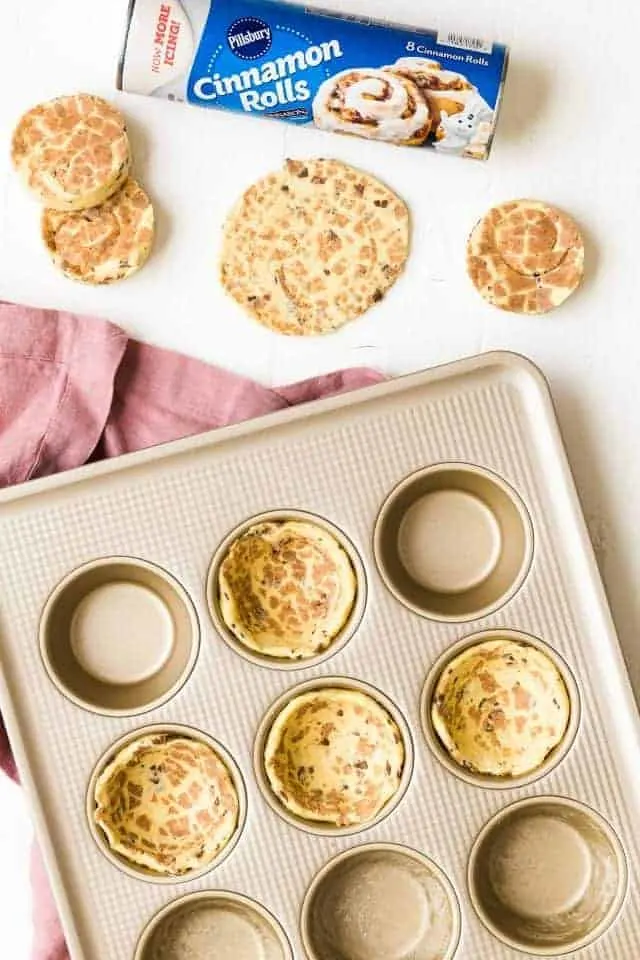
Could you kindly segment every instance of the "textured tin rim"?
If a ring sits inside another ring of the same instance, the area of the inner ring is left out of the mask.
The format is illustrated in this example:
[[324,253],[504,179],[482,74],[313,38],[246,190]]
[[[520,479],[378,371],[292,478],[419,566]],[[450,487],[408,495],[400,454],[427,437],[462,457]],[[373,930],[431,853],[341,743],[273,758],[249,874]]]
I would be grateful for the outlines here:
[[[367,579],[364,565],[356,546],[341,529],[326,519],[314,513],[295,509],[277,509],[257,514],[239,524],[227,534],[216,550],[210,564],[206,581],[206,602],[210,617],[217,632],[230,649],[254,665],[284,672],[288,672],[315,667],[339,653],[351,640],[359,628],[364,615],[367,602]],[[297,659],[281,659],[262,654],[243,644],[226,625],[219,612],[217,581],[219,568],[234,541],[254,525],[270,521],[282,522],[288,520],[305,521],[325,529],[338,543],[348,556],[356,578],[356,597],[351,611],[342,629],[325,650],[313,656]]]
[[[393,596],[402,606],[421,617],[435,622],[454,623],[463,623],[479,620],[499,610],[512,600],[522,588],[532,568],[535,549],[535,535],[533,523],[528,509],[523,499],[514,487],[501,476],[488,468],[466,461],[442,461],[414,471],[406,476],[389,491],[378,509],[373,532],[373,551],[377,570],[385,586]],[[509,499],[516,509],[521,520],[526,543],[526,552],[520,571],[509,588],[496,601],[468,614],[460,615],[449,615],[428,610],[408,600],[393,584],[386,571],[385,564],[381,556],[382,546],[381,542],[383,523],[388,510],[399,495],[420,477],[444,471],[457,471],[476,474],[498,487]]]
[[[580,801],[559,795],[548,795],[543,794],[511,802],[488,820],[477,835],[471,848],[467,866],[467,887],[471,903],[479,920],[496,939],[517,951],[534,956],[551,957],[565,956],[576,952],[592,944],[605,934],[615,921],[624,905],[629,883],[629,872],[627,860],[622,841],[613,827],[600,813],[590,806]],[[490,832],[516,810],[543,804],[572,808],[580,812],[597,823],[609,840],[615,853],[619,871],[619,881],[615,896],[607,913],[592,931],[566,948],[559,947],[537,948],[529,944],[525,945],[514,939],[504,935],[501,931],[486,915],[477,897],[473,875],[477,859],[482,843]]]
[[[41,660],[49,678],[58,690],[65,698],[84,710],[100,716],[126,717],[143,715],[165,704],[176,696],[189,680],[195,668],[199,654],[201,635],[199,618],[194,604],[186,588],[170,573],[158,564],[134,556],[115,555],[93,559],[75,568],[57,583],[47,598],[39,619],[38,634]],[[192,642],[191,653],[185,669],[177,681],[165,693],[137,709],[118,709],[106,707],[98,707],[72,692],[62,681],[52,666],[46,646],[45,630],[51,612],[62,593],[73,581],[88,571],[113,564],[121,564],[144,569],[164,580],[183,604],[191,622]]]
[[[85,811],[90,833],[100,851],[117,869],[136,879],[160,885],[174,885],[198,879],[219,866],[235,849],[245,828],[247,816],[247,794],[245,782],[238,764],[228,750],[218,741],[203,731],[191,726],[172,723],[155,723],[131,731],[117,739],[102,754],[95,765],[88,785],[85,804]],[[160,733],[174,735],[202,742],[213,750],[225,764],[235,787],[238,799],[238,818],[236,828],[226,845],[212,861],[202,868],[182,875],[174,876],[155,874],[143,867],[137,867],[111,850],[104,834],[94,820],[95,804],[95,788],[97,780],[114,755],[131,742],[141,737]]]
[[[582,708],[579,688],[573,672],[564,658],[545,642],[531,634],[506,628],[484,630],[464,637],[448,647],[435,661],[429,671],[421,693],[419,708],[421,726],[429,748],[439,762],[450,772],[460,779],[476,787],[493,790],[518,788],[532,783],[546,776],[564,760],[574,744],[580,725]],[[562,739],[556,748],[549,753],[542,764],[530,773],[519,777],[499,777],[488,774],[477,774],[461,766],[449,755],[433,727],[431,716],[431,708],[433,693],[441,674],[449,662],[465,650],[491,639],[508,639],[534,647],[547,656],[558,670],[567,690],[570,704],[569,722]]]
[[294,960],[291,944],[283,926],[276,916],[261,903],[247,896],[228,890],[220,890],[196,891],[171,901],[163,907],[152,917],[143,930],[137,943],[133,960],[145,960],[145,951],[156,930],[166,917],[192,903],[203,903],[221,901],[241,904],[257,914],[268,923],[276,936],[283,951],[283,956],[288,960]]
[[[270,706],[260,722],[254,742],[253,761],[255,777],[262,796],[273,811],[288,824],[308,834],[333,837],[351,836],[371,829],[389,816],[398,806],[406,794],[413,775],[414,765],[414,748],[411,730],[400,708],[383,692],[371,684],[346,676],[323,676],[294,685],[278,697]],[[389,713],[397,725],[402,737],[405,754],[404,764],[398,789],[382,808],[375,817],[366,823],[342,827],[334,826],[327,822],[307,820],[289,812],[273,793],[264,768],[263,756],[267,737],[276,718],[283,708],[294,698],[312,690],[335,687],[361,692],[373,699]]]
[[453,925],[450,946],[440,960],[453,960],[461,941],[462,921],[460,902],[453,883],[443,869],[432,858],[409,846],[400,843],[382,842],[357,845],[336,855],[326,862],[314,876],[305,893],[300,911],[300,934],[303,945],[309,960],[320,960],[309,939],[309,911],[314,896],[323,880],[337,865],[362,853],[387,851],[411,858],[431,872],[441,883],[451,907]]

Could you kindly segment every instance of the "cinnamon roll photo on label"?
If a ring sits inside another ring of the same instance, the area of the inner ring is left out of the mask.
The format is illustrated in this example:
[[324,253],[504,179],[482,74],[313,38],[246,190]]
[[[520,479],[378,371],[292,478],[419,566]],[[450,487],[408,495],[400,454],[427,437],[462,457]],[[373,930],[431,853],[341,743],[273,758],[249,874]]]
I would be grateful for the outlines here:
[[314,119],[317,126],[329,130],[408,145],[421,145],[430,133],[432,125],[432,113],[427,102],[411,79],[379,69],[346,70],[325,81],[318,90],[313,105]]
[[388,24],[375,21],[360,22],[338,13],[315,12],[301,6],[270,0],[131,0],[125,38],[118,75],[118,87],[126,91],[270,118],[398,145],[434,148],[437,152],[485,160],[492,144],[509,56],[506,47],[475,36]]

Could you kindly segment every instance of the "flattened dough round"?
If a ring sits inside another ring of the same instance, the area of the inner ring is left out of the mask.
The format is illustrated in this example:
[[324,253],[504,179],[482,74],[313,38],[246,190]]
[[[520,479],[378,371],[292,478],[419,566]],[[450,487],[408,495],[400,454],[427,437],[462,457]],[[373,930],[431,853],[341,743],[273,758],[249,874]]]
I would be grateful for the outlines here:
[[221,265],[222,284],[232,297],[262,324],[279,333],[304,336],[322,334],[336,329],[365,312],[373,304],[381,300],[403,270],[409,251],[409,213],[405,202],[376,179],[336,160],[317,159],[305,161],[288,160],[283,170],[259,180],[247,190],[225,223]]
[[154,211],[150,200],[143,188],[134,179],[128,179],[120,191],[99,206],[80,211],[64,211],[45,209],[42,218],[42,236],[55,264],[69,278],[93,285],[106,284],[125,278],[136,272],[147,260],[154,238]]
[[469,237],[467,248],[467,270],[476,289],[487,301],[504,310],[526,314],[543,314],[562,304],[580,284],[584,269],[584,243],[578,227],[569,215],[541,201],[522,199],[502,204],[491,209],[478,223]]
[[124,118],[119,110],[100,97],[82,93],[55,99],[31,108],[20,120],[13,134],[11,153],[13,164],[44,206],[65,211],[86,209],[104,202],[121,187],[129,175],[131,156]]

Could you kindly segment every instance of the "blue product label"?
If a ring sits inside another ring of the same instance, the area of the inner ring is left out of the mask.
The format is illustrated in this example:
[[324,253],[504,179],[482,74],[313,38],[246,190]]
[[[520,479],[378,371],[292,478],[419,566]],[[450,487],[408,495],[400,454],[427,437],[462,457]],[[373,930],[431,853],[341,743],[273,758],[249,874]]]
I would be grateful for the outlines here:
[[432,145],[439,151],[484,159],[488,153],[500,98],[507,55],[504,47],[471,37],[417,30],[366,22],[267,0],[213,0],[194,60],[187,87],[187,99],[192,103],[317,126],[322,129],[409,145]]

